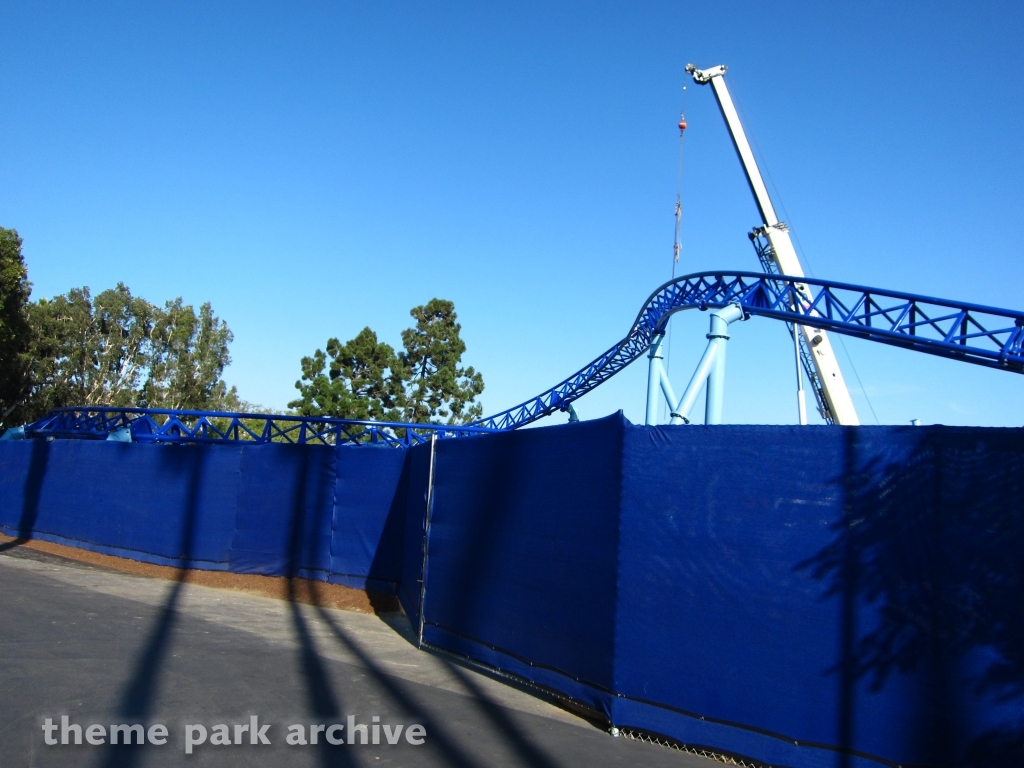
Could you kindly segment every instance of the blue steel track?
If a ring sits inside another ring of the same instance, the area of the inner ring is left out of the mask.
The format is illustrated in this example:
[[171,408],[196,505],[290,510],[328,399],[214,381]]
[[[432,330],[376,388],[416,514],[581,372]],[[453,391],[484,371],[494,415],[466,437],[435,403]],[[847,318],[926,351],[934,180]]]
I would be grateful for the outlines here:
[[627,335],[597,358],[549,390],[514,407],[464,426],[369,422],[313,417],[194,412],[102,407],[57,409],[26,428],[26,436],[104,438],[115,429],[128,429],[135,440],[157,442],[275,442],[409,446],[436,438],[462,437],[519,428],[558,411],[566,411],[571,404],[646,353],[656,335],[664,333],[669,318],[678,311],[739,305],[747,317],[765,317],[1006,371],[1024,374],[1024,312],[804,277],[748,272],[708,272],[682,276],[659,287],[646,301]]
[[670,316],[682,310],[718,308],[737,303],[748,317],[762,316],[971,363],[1024,374],[1024,312],[810,278],[750,272],[707,272],[680,277],[661,286],[646,301],[627,336],[579,371],[543,393],[515,407],[475,422],[474,426],[503,430],[520,427],[562,409],[616,374],[646,352],[657,334],[663,333]]
[[155,443],[283,443],[328,445],[347,444],[386,447],[409,447],[430,441],[431,437],[443,438],[464,437],[497,431],[478,427],[353,420],[324,417],[111,407],[107,406],[55,408],[41,419],[25,427],[26,436],[32,438],[60,438],[107,439],[113,433],[130,434],[132,441]]

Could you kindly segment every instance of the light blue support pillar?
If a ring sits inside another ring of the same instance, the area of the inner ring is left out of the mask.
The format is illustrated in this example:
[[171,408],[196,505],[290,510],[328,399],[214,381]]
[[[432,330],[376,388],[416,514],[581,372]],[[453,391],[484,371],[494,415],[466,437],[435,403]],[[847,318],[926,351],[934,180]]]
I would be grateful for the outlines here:
[[710,344],[718,347],[708,376],[706,396],[705,424],[722,424],[726,354],[726,343],[729,339],[728,330],[729,324],[744,317],[742,309],[736,304],[711,312],[710,331],[707,335]]
[[708,345],[687,387],[679,401],[674,404],[670,424],[676,425],[689,422],[688,417],[701,388],[708,377],[710,371],[719,352],[719,340],[712,340]]
[[701,388],[707,381],[707,400],[705,418],[707,424],[721,424],[724,386],[726,342],[729,338],[728,325],[744,318],[743,311],[738,305],[730,305],[711,312],[710,331],[707,335],[708,345],[682,397],[677,402],[662,361],[661,347],[665,337],[664,333],[655,335],[652,341],[649,354],[649,374],[647,394],[646,425],[655,425],[657,417],[658,394],[659,388],[670,406],[670,424],[676,425],[688,422],[688,415],[694,404]]
[[661,347],[666,334],[662,332],[655,335],[652,341],[649,354],[649,378],[647,392],[646,412],[645,425],[655,425],[657,418],[658,394],[661,387],[661,382],[663,374]]

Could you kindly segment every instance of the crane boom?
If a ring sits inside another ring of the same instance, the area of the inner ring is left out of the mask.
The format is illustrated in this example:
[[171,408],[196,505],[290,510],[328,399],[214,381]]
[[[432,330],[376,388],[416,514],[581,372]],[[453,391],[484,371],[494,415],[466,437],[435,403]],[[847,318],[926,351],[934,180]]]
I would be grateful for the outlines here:
[[[762,219],[763,227],[762,231],[770,246],[771,256],[780,274],[797,277],[805,275],[789,234],[788,227],[778,218],[725,82],[724,77],[727,67],[723,65],[701,70],[689,63],[686,68],[697,84],[711,84]],[[828,408],[833,421],[841,425],[859,425],[859,419],[826,331],[808,326],[798,326],[808,348]],[[800,284],[798,291],[809,300],[811,295],[807,286]]]

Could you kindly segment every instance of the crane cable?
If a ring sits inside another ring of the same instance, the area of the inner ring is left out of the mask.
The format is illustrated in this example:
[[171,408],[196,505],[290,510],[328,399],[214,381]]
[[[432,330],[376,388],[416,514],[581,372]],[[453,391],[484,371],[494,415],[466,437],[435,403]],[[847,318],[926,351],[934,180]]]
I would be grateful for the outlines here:
[[[681,237],[682,215],[681,195],[683,163],[684,136],[687,125],[685,116],[686,84],[682,88],[682,104],[678,126],[679,132],[679,140],[677,170],[677,198],[674,213],[674,231],[673,254],[671,269],[671,280],[676,278],[676,268],[680,261],[681,253]],[[669,322],[665,343],[664,362],[666,375],[670,372],[672,326]],[[671,407],[664,404],[666,411]]]
[[687,124],[685,116],[685,95],[686,87],[684,84],[683,89],[684,106],[681,111],[678,125],[679,131],[679,143],[677,173],[677,198],[674,215],[675,221],[672,270],[671,275],[673,280],[676,275],[676,265],[680,262],[681,250],[681,231],[682,217],[681,194],[683,162],[684,137]]

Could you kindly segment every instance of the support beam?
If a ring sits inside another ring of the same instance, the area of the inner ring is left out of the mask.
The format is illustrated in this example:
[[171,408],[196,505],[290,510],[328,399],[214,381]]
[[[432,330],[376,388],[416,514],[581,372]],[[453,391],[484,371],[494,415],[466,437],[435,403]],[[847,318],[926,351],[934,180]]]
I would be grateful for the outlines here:
[[689,423],[688,416],[704,383],[707,379],[719,350],[719,339],[710,341],[687,387],[682,396],[672,409],[673,413],[669,423],[675,425]]
[[803,385],[803,375],[801,363],[799,341],[799,326],[792,324],[792,335],[794,343],[795,357],[795,366],[797,381],[797,393],[798,415],[799,424],[803,426],[807,425],[807,417],[805,391]]
[[728,325],[743,318],[743,311],[738,305],[731,305],[711,313],[710,332],[706,335],[710,343],[717,343],[717,352],[708,378],[706,398],[705,424],[721,424],[724,395],[726,353],[726,343],[729,338]]
[[670,424],[677,425],[688,421],[688,415],[702,386],[707,382],[707,394],[705,424],[721,424],[724,393],[725,361],[726,357],[725,346],[729,338],[728,325],[745,317],[741,307],[734,304],[713,311],[710,316],[709,343],[682,397],[677,401],[662,362],[663,357],[661,349],[665,336],[664,332],[654,335],[651,344],[647,398],[646,425],[656,425],[659,388],[671,410]]
[[645,424],[649,426],[657,423],[658,392],[661,387],[661,382],[663,374],[661,347],[665,337],[665,331],[653,335],[649,355],[649,374],[647,394]]

